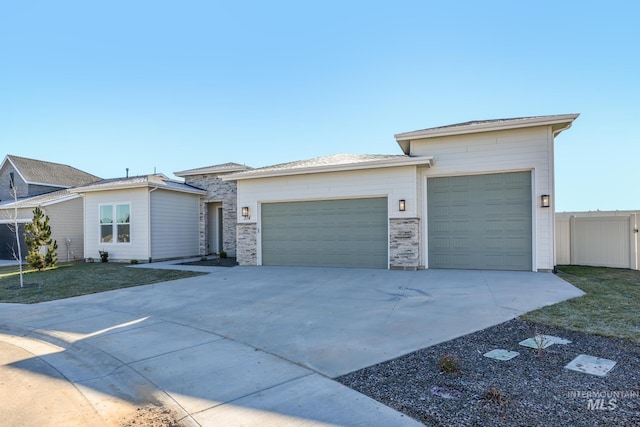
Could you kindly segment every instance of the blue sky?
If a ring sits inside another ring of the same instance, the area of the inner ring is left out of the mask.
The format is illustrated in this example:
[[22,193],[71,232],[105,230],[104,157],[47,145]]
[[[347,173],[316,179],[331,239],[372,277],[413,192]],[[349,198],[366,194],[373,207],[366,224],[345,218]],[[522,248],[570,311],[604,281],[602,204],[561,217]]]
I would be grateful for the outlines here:
[[165,173],[232,161],[256,167],[338,153],[401,154],[393,134],[471,120],[571,113],[581,113],[573,127],[556,138],[556,202],[558,211],[640,209],[640,149],[637,136],[640,116],[640,3],[629,1],[590,2],[433,1],[233,1],[19,1],[0,0],[0,155],[11,154],[68,164],[105,178],[123,176],[127,167],[131,174]]

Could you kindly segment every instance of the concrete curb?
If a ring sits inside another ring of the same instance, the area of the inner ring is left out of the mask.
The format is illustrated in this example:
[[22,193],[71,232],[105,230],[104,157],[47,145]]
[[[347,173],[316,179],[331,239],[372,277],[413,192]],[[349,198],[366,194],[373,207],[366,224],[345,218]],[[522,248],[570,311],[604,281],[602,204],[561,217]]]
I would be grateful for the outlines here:
[[[152,404],[170,409],[176,414],[179,421],[190,427],[201,426],[175,400],[126,363],[91,344],[83,341],[71,342],[42,330],[22,327],[15,324],[0,323],[0,341],[3,335],[22,338],[25,340],[9,340],[11,344],[20,347],[33,354],[58,372],[84,396],[91,404],[98,415],[105,419],[109,412],[109,402],[97,390],[105,388],[109,395],[133,405]],[[58,352],[49,352],[58,347]]]

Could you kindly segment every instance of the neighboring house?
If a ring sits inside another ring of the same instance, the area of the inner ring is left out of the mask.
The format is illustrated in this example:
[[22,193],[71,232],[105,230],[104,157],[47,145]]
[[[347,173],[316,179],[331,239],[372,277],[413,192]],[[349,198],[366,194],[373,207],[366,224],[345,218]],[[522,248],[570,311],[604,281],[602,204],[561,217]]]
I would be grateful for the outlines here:
[[558,115],[469,122],[394,135],[404,155],[337,155],[238,172],[220,177],[223,182],[237,182],[237,258],[241,265],[286,265],[407,269],[432,268],[551,271],[555,265],[554,230],[554,137],[569,128],[578,114]]
[[15,186],[18,198],[28,197],[88,184],[102,179],[67,165],[20,157],[8,154],[0,165],[0,202],[14,199],[13,186]]
[[[17,248],[16,235],[14,229],[15,207],[18,207],[18,234],[22,242],[21,249],[24,256],[27,250],[24,244],[24,224],[32,221],[34,208],[40,207],[49,218],[52,231],[52,238],[58,242],[58,255],[60,260],[83,259],[82,234],[82,204],[78,196],[67,192],[69,188],[98,181],[100,178],[67,165],[37,160],[7,154],[0,166],[0,259],[13,259]],[[19,201],[14,204],[14,187]]]
[[58,260],[63,261],[70,261],[83,259],[83,229],[82,200],[78,195],[70,193],[68,189],[65,189],[23,199],[16,202],[10,201],[0,203],[0,259],[13,259],[17,252],[16,236],[14,230],[15,207],[17,207],[17,220],[21,242],[22,260],[26,258],[27,250],[24,239],[24,224],[31,222],[33,218],[33,212],[37,206],[49,217],[52,237],[58,244]]
[[99,251],[108,251],[110,260],[117,261],[135,260],[147,262],[200,255],[200,207],[206,191],[183,183],[171,180],[161,174],[104,180],[68,190],[83,197],[84,227],[84,257],[99,259]]
[[225,252],[230,256],[236,256],[236,237],[237,215],[236,208],[237,194],[235,181],[223,181],[222,177],[235,172],[250,170],[250,167],[236,163],[227,163],[216,165],[176,172],[174,174],[185,179],[185,184],[203,189],[207,191],[206,197],[202,200],[200,224],[201,237],[200,242],[200,254],[204,255]]

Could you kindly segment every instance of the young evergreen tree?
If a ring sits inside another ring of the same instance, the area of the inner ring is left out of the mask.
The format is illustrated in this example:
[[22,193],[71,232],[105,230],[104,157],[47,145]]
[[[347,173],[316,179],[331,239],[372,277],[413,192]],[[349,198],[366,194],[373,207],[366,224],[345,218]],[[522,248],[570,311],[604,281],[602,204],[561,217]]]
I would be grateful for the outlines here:
[[49,217],[44,215],[40,208],[36,207],[32,214],[34,214],[32,222],[25,225],[25,242],[28,248],[26,259],[27,264],[39,270],[57,265],[57,242],[52,240],[51,235],[51,231],[49,223]]

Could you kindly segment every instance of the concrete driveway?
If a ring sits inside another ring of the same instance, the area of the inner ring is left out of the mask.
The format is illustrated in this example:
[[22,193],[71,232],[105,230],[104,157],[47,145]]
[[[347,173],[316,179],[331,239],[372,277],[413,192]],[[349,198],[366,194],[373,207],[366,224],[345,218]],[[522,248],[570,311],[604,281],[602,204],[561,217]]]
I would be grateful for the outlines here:
[[[420,425],[411,419],[336,382],[331,378],[506,321],[530,310],[582,295],[581,291],[549,273],[437,270],[411,271],[270,267],[199,267],[212,273],[204,276],[32,305],[0,304],[0,338],[16,344],[16,335],[42,342],[47,351],[29,351],[56,370],[79,389],[99,413],[107,411],[114,398],[132,402],[158,401],[177,411],[184,421],[196,425]],[[177,268],[158,262],[147,267]]]

